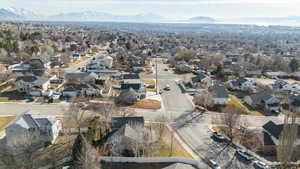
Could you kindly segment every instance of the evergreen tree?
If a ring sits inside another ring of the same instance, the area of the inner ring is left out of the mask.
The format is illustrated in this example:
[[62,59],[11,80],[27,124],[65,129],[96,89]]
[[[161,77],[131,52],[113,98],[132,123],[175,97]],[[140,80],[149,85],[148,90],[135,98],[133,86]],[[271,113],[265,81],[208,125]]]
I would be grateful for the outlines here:
[[294,58],[290,61],[289,66],[292,72],[294,72],[298,70],[299,66],[299,62],[295,59]]

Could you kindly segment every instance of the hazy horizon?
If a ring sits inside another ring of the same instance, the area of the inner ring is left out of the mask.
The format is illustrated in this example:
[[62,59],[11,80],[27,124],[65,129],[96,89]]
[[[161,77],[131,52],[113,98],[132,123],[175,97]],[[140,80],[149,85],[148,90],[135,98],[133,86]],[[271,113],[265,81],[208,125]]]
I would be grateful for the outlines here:
[[205,16],[217,18],[228,18],[251,17],[277,17],[296,16],[300,16],[300,12],[299,7],[300,3],[295,0],[216,0],[143,0],[47,0],[43,1],[39,0],[11,0],[7,1],[1,2],[1,8],[7,8],[11,7],[27,9],[46,16],[72,12],[92,11],[103,12],[119,15],[134,15],[139,14],[152,13],[171,19],[185,19],[197,16]]

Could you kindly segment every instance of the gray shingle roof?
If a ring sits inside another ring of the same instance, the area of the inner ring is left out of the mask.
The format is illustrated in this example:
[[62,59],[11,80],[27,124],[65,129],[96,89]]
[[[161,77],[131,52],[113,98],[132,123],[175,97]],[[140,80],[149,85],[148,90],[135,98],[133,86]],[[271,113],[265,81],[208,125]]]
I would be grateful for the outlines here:
[[214,85],[216,86],[211,86],[209,87],[209,91],[212,93],[213,97],[218,98],[228,98],[229,96],[227,91],[225,87],[226,86]]
[[113,117],[112,120],[112,126],[115,130],[116,129],[120,128],[126,124],[139,124],[144,125],[144,117],[140,116],[141,117]]

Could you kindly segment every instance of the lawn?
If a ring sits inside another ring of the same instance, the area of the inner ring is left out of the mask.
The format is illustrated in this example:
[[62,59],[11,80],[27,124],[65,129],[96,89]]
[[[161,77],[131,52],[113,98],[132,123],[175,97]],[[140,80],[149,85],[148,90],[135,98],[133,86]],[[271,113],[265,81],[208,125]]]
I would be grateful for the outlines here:
[[9,116],[5,117],[0,117],[0,132],[3,128],[4,127],[16,117],[14,116]]
[[153,79],[143,79],[144,83],[146,83],[148,85],[155,85],[155,80]]
[[146,109],[154,109],[156,110],[161,108],[161,102],[156,100],[148,99],[145,99],[141,100],[129,107],[135,108]]
[[246,114],[260,116],[263,114],[261,113],[256,111],[252,111],[250,110],[244,105],[243,104],[236,96],[232,95],[230,95],[229,98],[230,98],[227,106],[232,107],[239,110],[244,114]]
[[[172,154],[170,153],[171,147],[170,148],[171,142],[171,133],[168,128],[163,125],[162,136],[161,141],[160,139],[161,147],[160,151],[153,155],[156,157],[182,157],[186,158],[193,159],[193,158],[184,148],[174,136],[173,139],[173,152]],[[151,124],[151,128],[157,131],[158,134],[159,132],[160,128],[159,124]]]

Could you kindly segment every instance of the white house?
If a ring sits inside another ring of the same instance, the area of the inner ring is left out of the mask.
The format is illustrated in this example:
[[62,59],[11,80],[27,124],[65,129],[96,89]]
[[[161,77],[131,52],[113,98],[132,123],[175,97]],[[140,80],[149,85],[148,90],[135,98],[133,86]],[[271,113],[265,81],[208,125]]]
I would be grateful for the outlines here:
[[291,84],[287,84],[283,86],[282,85],[281,91],[287,91],[291,93],[300,93],[300,84],[298,83],[295,83]]
[[229,98],[228,92],[227,91],[225,87],[224,86],[216,85],[214,86],[210,86],[208,90],[209,90],[209,91],[213,97],[214,104],[217,105],[224,105],[228,104]]
[[230,81],[228,85],[228,88],[232,90],[236,90],[245,91],[255,89],[255,82],[251,80],[241,77],[240,78]]
[[12,148],[21,147],[27,145],[33,146],[38,148],[47,144],[50,144],[54,142],[58,136],[62,128],[61,122],[54,117],[38,115],[33,115],[32,112],[27,111],[19,115],[11,122],[5,127],[6,139],[6,144],[8,148]]
[[244,97],[244,101],[250,106],[253,108],[262,108],[267,111],[272,112],[272,111],[276,112],[280,112],[281,108],[280,102],[276,97],[269,94],[265,92],[261,92],[257,93],[247,96]]
[[33,76],[20,76],[16,78],[16,87],[19,92],[29,94],[27,95],[36,96],[42,96],[43,93],[48,90],[50,86],[50,82],[49,78],[45,77]]

